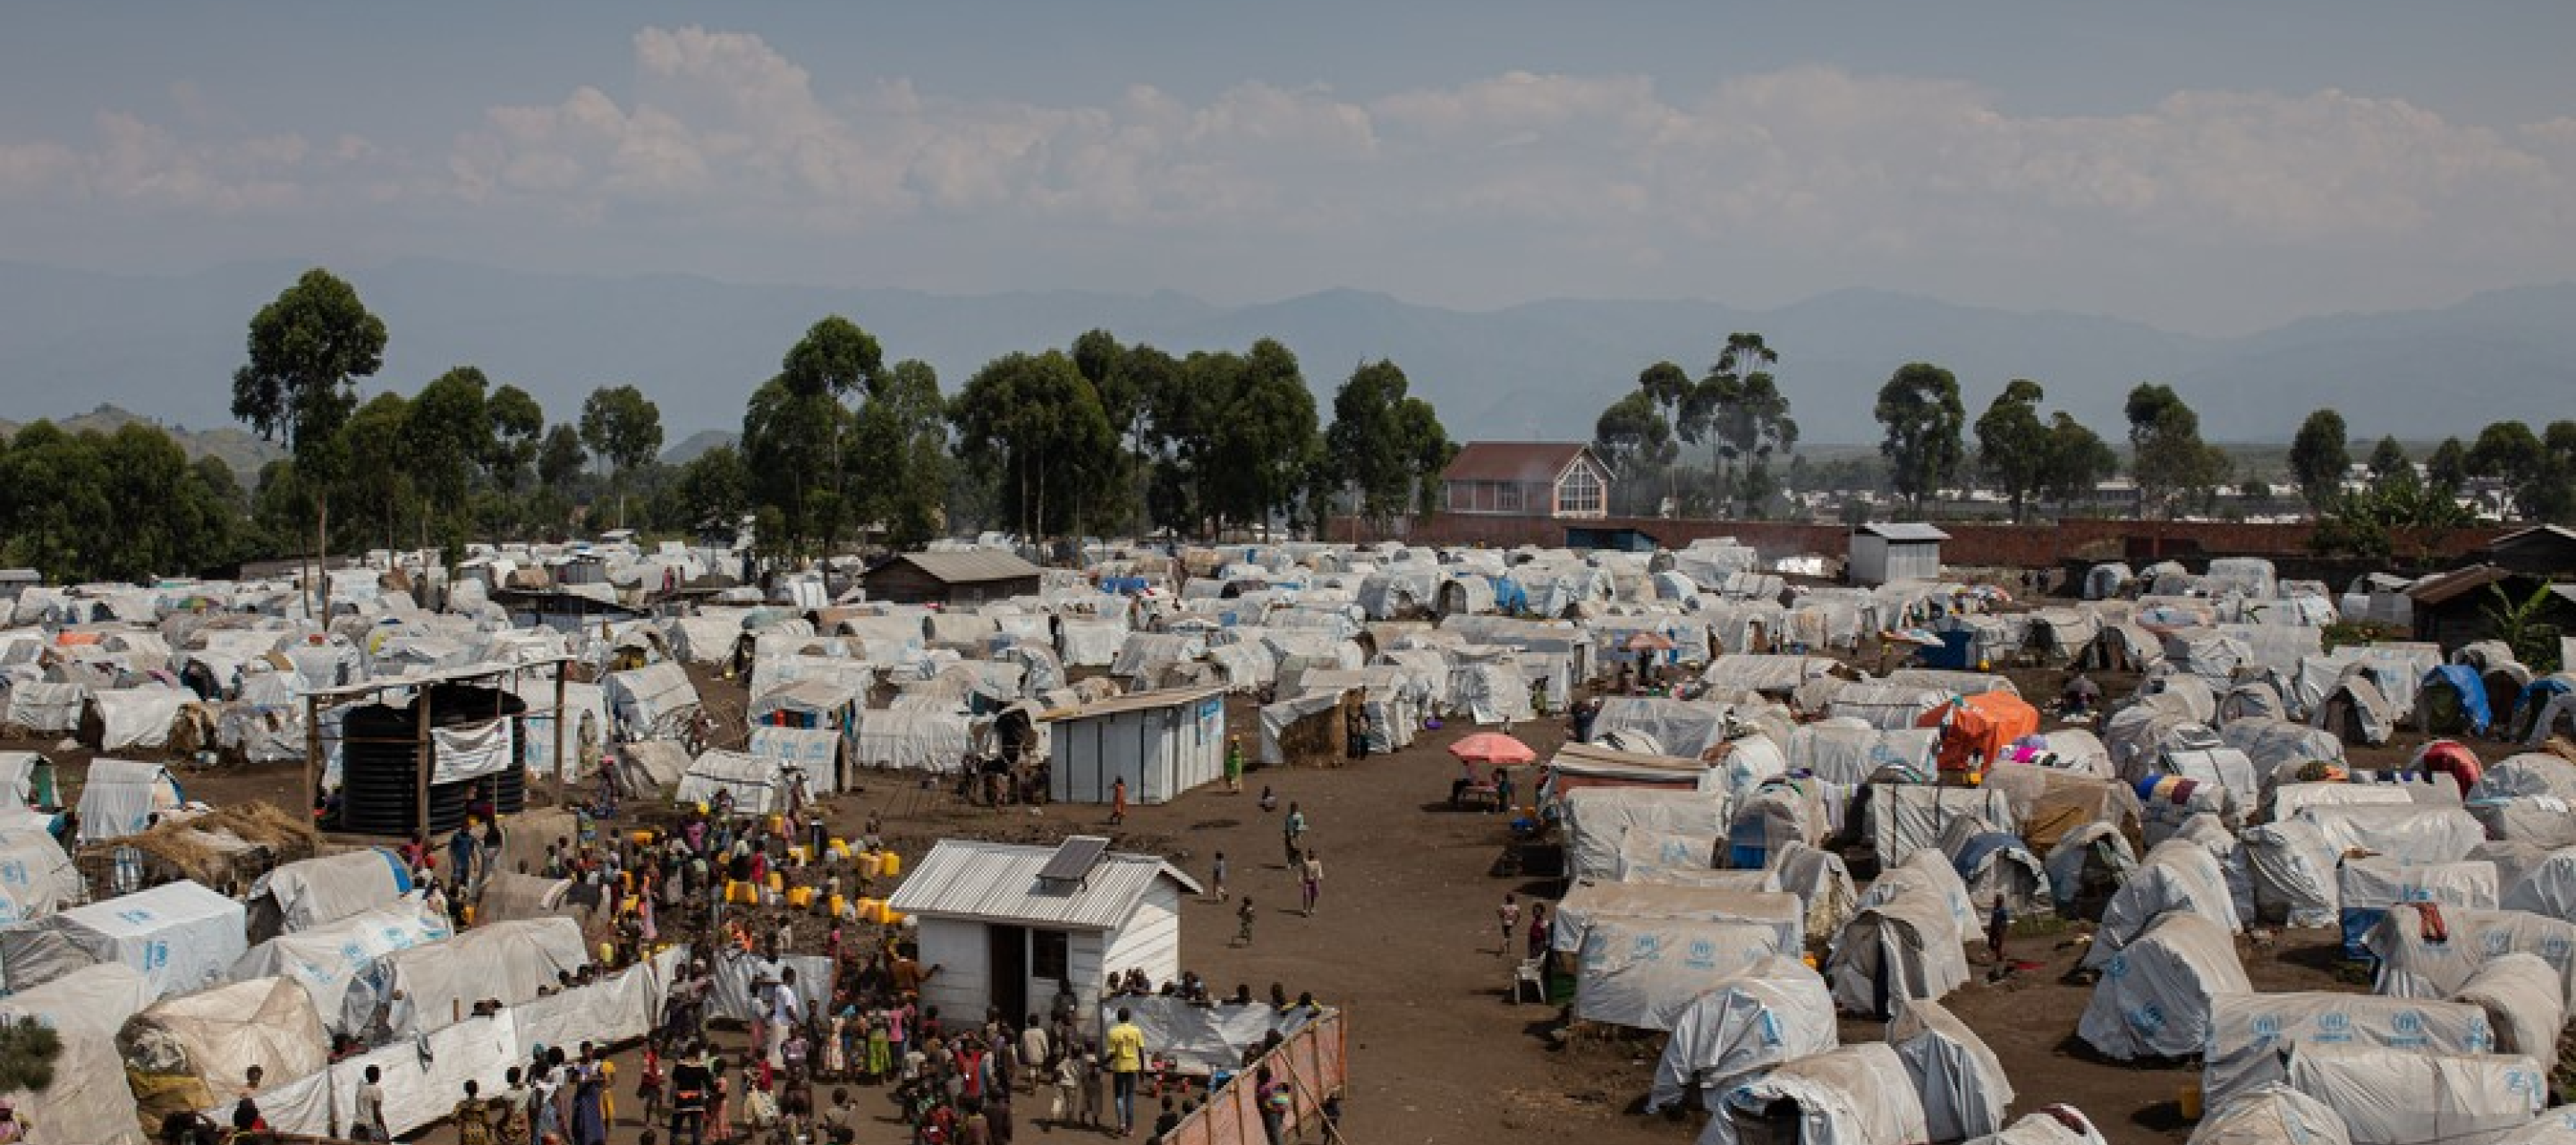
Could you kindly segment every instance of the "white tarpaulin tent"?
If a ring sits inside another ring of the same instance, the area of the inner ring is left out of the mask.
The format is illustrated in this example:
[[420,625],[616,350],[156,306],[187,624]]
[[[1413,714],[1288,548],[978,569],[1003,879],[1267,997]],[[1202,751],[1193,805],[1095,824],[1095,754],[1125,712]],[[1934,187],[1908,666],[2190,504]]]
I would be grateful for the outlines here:
[[38,919],[84,900],[87,887],[69,855],[37,817],[30,816],[0,827],[0,927]]
[[767,815],[785,807],[787,798],[781,764],[777,760],[713,748],[693,760],[676,787],[675,800],[681,804],[713,804],[719,792],[727,793],[736,814]]
[[[2555,1070],[2558,1060],[2558,1039],[2565,1025],[2566,1003],[2561,995],[2557,971],[2534,954],[2510,953],[2485,962],[2455,996],[2455,1000],[2483,1010],[2492,1034],[2490,1050],[2531,1056],[2546,1070]],[[2474,1052],[2467,1046],[2461,1052]]]
[[394,851],[383,848],[362,849],[283,864],[263,875],[252,885],[248,906],[251,934],[262,938],[281,931],[299,931],[393,904],[412,889],[411,877]]
[[2353,1145],[2341,1117],[2330,1107],[2283,1084],[2259,1086],[2223,1106],[2216,1106],[2192,1133],[2186,1145]]
[[1919,850],[1939,850],[1944,833],[1955,819],[1967,818],[1982,824],[1985,831],[2009,831],[2017,824],[2009,800],[2003,792],[1985,789],[1914,784],[1875,783],[1868,786],[1867,833],[1883,866],[1897,867]]
[[2496,1049],[2493,1028],[2477,1005],[2325,992],[2218,994],[2210,1000],[2210,1038],[2204,1053],[2203,1100],[2215,1108],[2258,1086],[2285,1080],[2288,1057],[2303,1046],[2321,1044],[2374,1046],[2415,1052],[2486,1053]]
[[2072,1107],[2053,1103],[2024,1116],[2005,1129],[1995,1134],[1969,1140],[1963,1145],[2108,1145],[2090,1119]]
[[330,1042],[310,995],[289,979],[271,977],[224,984],[189,994],[164,998],[130,1018],[116,1038],[129,1075],[135,1077],[142,1116],[157,1123],[159,1114],[201,1108],[220,1102],[240,1084],[244,1067],[254,1062],[283,1079],[318,1073],[329,1060]]
[[[1567,953],[1580,952],[1591,920],[1598,917],[1751,923],[1773,927],[1777,949],[1796,952],[1804,948],[1803,910],[1796,896],[1778,892],[1736,890],[1684,884],[1578,881],[1571,886],[1558,904],[1551,937],[1554,950]],[[1768,872],[1737,872],[1765,879]]]
[[701,705],[701,699],[683,669],[678,663],[665,662],[607,675],[601,685],[620,739],[668,738],[679,733]]
[[2208,849],[2190,840],[2174,839],[2152,848],[2136,870],[2106,904],[2101,924],[2084,959],[2084,966],[2099,968],[2171,912],[2186,912],[2211,921],[2223,933],[2232,934],[2242,929],[2223,868]]
[[2334,1109],[2342,1118],[2352,1145],[2486,1145],[2530,1123],[2548,1102],[2549,1079],[2533,1060],[2519,1055],[2440,1054],[2425,1050],[2312,1044],[2300,1047],[2287,1064],[2286,1084]]
[[1595,916],[1591,921],[1580,957],[1573,1014],[1582,1020],[1643,1029],[1666,1030],[1698,995],[1766,958],[1780,954],[1775,927],[1762,924]]
[[853,767],[890,768],[946,774],[957,772],[972,748],[973,738],[968,717],[956,710],[878,710],[862,711],[851,739],[849,758]]
[[2559,976],[2562,1001],[2576,1000],[2576,924],[2519,911],[2441,910],[2440,916],[2448,937],[2437,940],[2426,936],[2423,913],[2412,909],[2390,910],[2368,934],[2364,946],[2380,961],[2375,992],[2396,997],[2441,999],[2456,995],[2486,963],[2513,952],[2534,954],[2546,961]]
[[1572,879],[1615,880],[1619,874],[1621,841],[1629,828],[1716,839],[1725,836],[1729,801],[1721,794],[1642,788],[1584,787],[1568,792],[1561,806],[1566,842],[1567,876]]
[[1913,1077],[1924,1111],[1931,1141],[1950,1141],[1987,1135],[2001,1130],[2015,1091],[1997,1057],[1972,1029],[1936,1001],[1917,999],[1900,1004],[1886,1035]]
[[[40,924],[95,962],[118,962],[142,972],[158,997],[195,990],[220,979],[246,949],[244,906],[192,881],[165,884],[110,900],[65,910]],[[15,958],[11,958],[12,987],[22,986],[16,976]],[[0,951],[9,946],[0,939]]]
[[[1793,1138],[1802,1145],[1910,1145],[1930,1139],[1923,1109],[1910,1073],[1895,1050],[1881,1043],[1850,1045],[1792,1062],[1728,1093],[1726,1114],[1712,1119],[1700,1145],[1733,1145],[1741,1131],[1733,1120],[1739,1117],[1759,1122],[1776,1113],[1795,1118],[1799,1128]],[[1784,1132],[1771,1139],[1790,1139]]]
[[93,760],[84,780],[82,796],[77,809],[80,825],[77,843],[96,842],[139,834],[151,825],[153,816],[179,810],[183,804],[182,790],[165,766],[154,763],[102,758]]
[[2421,807],[2410,805],[2327,805],[2306,807],[2299,817],[2317,826],[2338,855],[2361,849],[2404,863],[2449,863],[2466,858],[2486,837],[2483,826],[2463,809]]
[[1825,970],[1838,1008],[1848,1013],[1889,1017],[1895,1004],[1907,999],[1938,999],[1969,979],[1958,916],[1940,889],[1913,883],[1876,903],[1867,900],[1835,936]]
[[118,964],[103,964],[76,970],[41,986],[0,997],[0,1020],[32,1019],[57,1031],[63,1048],[53,1063],[53,1081],[42,1093],[9,1093],[37,1122],[26,1140],[31,1145],[145,1145],[133,1096],[125,1082],[114,1038],[126,1020],[150,1003],[154,990],[137,970]]
[[1699,1094],[1704,1105],[1714,1107],[1726,1092],[1750,1074],[1833,1049],[1840,1043],[1832,999],[1821,976],[1798,959],[1784,956],[1766,959],[1693,998],[1675,1018],[1646,1100],[1645,1111],[1655,1114]]
[[399,950],[379,958],[351,980],[340,1014],[342,1028],[375,1032],[396,1040],[464,1021],[477,1001],[496,998],[506,1007],[535,999],[540,988],[554,989],[560,972],[575,970],[590,961],[578,923],[566,916],[534,920],[497,922],[458,934],[446,941]]
[[303,987],[312,998],[323,1021],[336,1032],[355,1034],[361,1032],[347,1027],[342,1004],[351,982],[388,954],[452,938],[454,930],[446,919],[428,910],[418,896],[408,896],[393,904],[363,911],[273,937],[253,947],[231,966],[228,977],[236,981],[281,976]]
[[90,706],[99,718],[99,751],[157,750],[167,744],[170,732],[182,708],[198,699],[195,694],[181,688],[152,685],[95,691],[90,697]]
[[2209,1039],[2212,997],[2252,990],[2228,931],[2196,914],[2169,912],[2106,961],[2076,1032],[2087,1044],[2112,1059],[2175,1058],[2200,1052]]

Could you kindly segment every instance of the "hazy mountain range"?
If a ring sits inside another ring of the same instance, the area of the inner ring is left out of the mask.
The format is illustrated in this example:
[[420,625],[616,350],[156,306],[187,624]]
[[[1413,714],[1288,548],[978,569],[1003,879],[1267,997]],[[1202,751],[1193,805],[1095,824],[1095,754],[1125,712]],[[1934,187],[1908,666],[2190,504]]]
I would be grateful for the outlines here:
[[[1297,352],[1327,418],[1331,391],[1362,360],[1394,359],[1458,438],[1589,438],[1594,418],[1649,363],[1669,357],[1698,373],[1731,330],[1761,331],[1784,358],[1777,370],[1808,442],[1874,441],[1873,391],[1900,363],[1931,360],[1959,374],[1972,418],[2011,376],[2038,378],[2060,405],[2117,439],[2121,396],[2138,380],[2170,381],[2201,411],[2206,434],[2222,441],[2283,441],[2315,406],[2340,408],[2357,438],[2465,436],[2491,420],[2565,418],[2576,386],[2576,283],[2493,291],[2441,309],[2314,318],[2240,338],[2196,338],[2114,318],[1978,308],[1887,292],[1850,289],[1765,312],[1700,301],[1550,300],[1489,312],[1459,312],[1348,289],[1247,306],[1219,306],[1175,293],[1037,292],[954,298],[901,290],[737,284],[681,275],[615,279],[528,273],[422,259],[339,269],[391,330],[384,371],[371,383],[408,392],[450,366],[471,363],[538,396],[553,420],[570,420],[593,385],[632,381],[660,404],[673,453],[701,448],[737,425],[745,396],[815,318],[840,312],[879,336],[889,356],[929,360],[952,392],[980,364],[1007,350],[1062,346],[1093,326],[1176,351],[1238,347],[1273,336]],[[235,264],[177,277],[122,276],[0,262],[0,419],[61,418],[112,402],[176,427],[229,428],[229,376],[242,360],[246,320],[302,270],[298,264]]]

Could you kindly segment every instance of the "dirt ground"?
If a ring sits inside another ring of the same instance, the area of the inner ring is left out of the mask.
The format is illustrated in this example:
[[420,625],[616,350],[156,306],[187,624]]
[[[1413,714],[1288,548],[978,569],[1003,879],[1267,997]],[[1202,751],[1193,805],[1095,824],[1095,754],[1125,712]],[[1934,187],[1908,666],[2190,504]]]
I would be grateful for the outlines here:
[[[1217,987],[1309,991],[1350,1016],[1352,1076],[1343,1130],[1351,1140],[1378,1142],[1580,1140],[1600,1145],[1695,1140],[1698,1114],[1671,1120],[1638,1112],[1660,1037],[1581,1038],[1560,1045],[1556,1008],[1508,1001],[1513,961],[1497,934],[1496,908],[1505,894],[1552,899],[1555,881],[1495,877],[1508,837],[1503,816],[1448,810],[1445,797],[1456,768],[1444,747],[1473,728],[1457,725],[1424,734],[1409,750],[1327,769],[1253,770],[1241,796],[1204,788],[1168,805],[1134,808],[1125,827],[1109,828],[1104,807],[972,808],[895,778],[830,800],[837,833],[853,833],[873,807],[911,859],[941,834],[1042,841],[1073,833],[1111,833],[1122,849],[1157,850],[1203,880],[1217,851],[1231,857],[1230,891],[1260,904],[1253,943],[1234,946],[1234,905],[1210,900],[1183,910],[1183,963]],[[2196,1068],[2126,1066],[2092,1058],[2072,1036],[2090,989],[2059,980],[2080,954],[2078,929],[2016,939],[2009,956],[2045,964],[1989,983],[1981,951],[1972,959],[1980,978],[1945,1001],[1993,1047],[2019,1092],[2015,1115],[2052,1101],[2081,1107],[2115,1143],[2181,1142],[2187,1135],[2175,1099]],[[2310,930],[2239,942],[2254,984],[2267,991],[2367,988],[2336,973],[2331,933]],[[1326,874],[1320,908],[1311,919],[1296,912],[1297,886],[1284,867],[1279,824],[1290,802],[1303,807]],[[300,767],[184,775],[190,796],[219,804],[258,797],[293,804]],[[1550,721],[1513,728],[1545,760],[1563,740],[1563,725]],[[622,1062],[618,1143],[634,1141],[633,1062]],[[907,1141],[889,1103],[872,1096],[862,1105],[883,1117],[863,1141]],[[699,682],[721,709],[742,710],[739,685],[698,672]],[[2401,734],[2399,743],[2357,755],[2366,764],[2402,763],[2420,738]],[[49,742],[0,745],[48,750],[65,763],[66,795],[86,756]],[[2034,701],[2056,693],[2058,674],[2015,673]],[[1239,698],[1227,703],[1228,728],[1252,735],[1258,716]],[[1845,1021],[1845,1041],[1877,1039],[1876,1023]],[[1263,814],[1254,793],[1274,788],[1282,810]],[[2104,679],[2107,692],[2123,695],[2131,681]],[[1021,1135],[1038,1134],[1022,1104]]]

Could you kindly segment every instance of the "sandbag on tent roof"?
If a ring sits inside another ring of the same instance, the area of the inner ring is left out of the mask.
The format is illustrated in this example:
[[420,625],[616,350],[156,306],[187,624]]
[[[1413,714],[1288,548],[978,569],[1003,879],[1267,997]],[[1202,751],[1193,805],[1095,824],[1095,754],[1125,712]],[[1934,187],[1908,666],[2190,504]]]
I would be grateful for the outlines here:
[[407,896],[392,904],[362,911],[272,937],[252,947],[228,969],[226,977],[235,982],[280,976],[301,986],[312,999],[323,1023],[338,1032],[357,1033],[343,1028],[341,1007],[349,983],[384,955],[450,938],[455,932],[447,919],[427,909],[418,896]]
[[2175,838],[2152,848],[2132,875],[2110,899],[2083,963],[2087,967],[2100,967],[2171,912],[2189,913],[2207,920],[2229,935],[2242,929],[2222,867],[2208,849],[2193,841]]
[[280,932],[300,931],[389,905],[413,889],[410,874],[392,851],[381,847],[362,849],[288,863],[272,869],[255,881],[248,896],[249,930],[253,939],[264,939]]
[[254,1063],[281,1079],[300,1078],[321,1071],[329,1062],[330,1042],[311,997],[292,980],[273,977],[232,983],[157,1001],[129,1019],[117,1034],[116,1042],[137,1096],[140,1122],[158,1128],[166,1114],[205,1109],[236,1093],[245,1067]]
[[[1923,1106],[1905,1064],[1894,1049],[1878,1042],[1846,1046],[1791,1062],[1727,1093],[1724,1113],[1712,1119],[1700,1139],[1700,1145],[1731,1145],[1749,1134],[1757,1140],[1794,1140],[1803,1145],[1904,1145],[1929,1139]],[[1789,1133],[1783,1121],[1797,1124],[1796,1133]]]
[[1703,1107],[1716,1107],[1730,1089],[1757,1072],[1834,1049],[1840,1044],[1831,995],[1817,972],[1792,956],[1764,959],[1697,996],[1674,1019],[1644,1105],[1649,1114],[1671,1108],[1697,1094]]
[[193,882],[181,881],[62,911],[33,927],[0,932],[0,964],[7,965],[12,989],[22,989],[41,980],[21,978],[21,940],[37,940],[36,929],[52,934],[92,962],[117,962],[142,971],[157,997],[193,990],[218,979],[245,950],[243,905]]
[[2472,1004],[2327,992],[2247,993],[2216,994],[2210,1001],[2210,1031],[2201,1078],[2205,1102],[2218,1107],[2255,1088],[2285,1080],[2288,1057],[2303,1046],[2324,1044],[2370,1046],[2433,1053],[2486,1053],[2495,1049],[2494,1031],[2485,1013]]
[[2285,1083],[2338,1111],[2353,1145],[2485,1145],[2531,1123],[2548,1101],[2549,1079],[2532,1059],[2518,1055],[2432,1053],[2418,1048],[2400,1049],[2308,1043],[2290,1055]]
[[1619,839],[1631,827],[1716,838],[1724,834],[1729,803],[1725,795],[1653,789],[1595,787],[1569,791],[1561,805],[1566,839],[1567,877],[1577,879],[1611,880],[1617,875]]
[[2078,1024],[2078,1036],[2096,1050],[2113,1059],[2176,1058],[2199,1052],[2208,1042],[2212,996],[2252,991],[2228,930],[2194,913],[2168,912],[2101,965],[2102,975]]
[[61,1037],[61,1050],[52,1063],[53,1080],[42,1092],[9,1092],[21,1109],[29,1110],[37,1123],[26,1140],[37,1145],[144,1145],[148,1139],[137,1119],[135,1099],[122,1077],[123,1064],[116,1049],[115,1034],[129,1018],[151,1002],[151,989],[139,972],[121,965],[107,964],[80,969],[44,985],[0,997],[0,1020],[32,1020],[53,1029]]
[[1642,1029],[1667,1030],[1694,998],[1724,979],[1783,952],[1777,944],[1777,929],[1765,924],[1596,915],[1591,921],[1580,956],[1573,1013],[1578,1019]]
[[1987,1044],[1962,1021],[1934,1000],[1911,1000],[1900,1005],[1886,1035],[1911,1074],[1924,1109],[1930,1141],[1950,1141],[1987,1135],[2000,1130],[2015,1093],[2004,1069]]
[[1551,940],[1553,950],[1566,953],[1580,952],[1592,920],[1601,917],[1747,923],[1773,928],[1776,948],[1789,953],[1804,949],[1805,935],[1800,901],[1792,894],[1648,883],[1606,883],[1587,880],[1574,882],[1558,905]]
[[2388,909],[2401,903],[2437,903],[2450,908],[2496,909],[2499,896],[2497,871],[2493,862],[2473,861],[2410,863],[2390,856],[2349,854],[2338,868],[2338,894],[2342,934],[2347,955],[2356,958],[2367,956],[2362,939]]
[[[2511,953],[2486,961],[2456,993],[2453,1000],[2482,1010],[2490,1033],[2489,1050],[2532,1057],[2547,1071],[2554,1071],[2558,1061],[2558,1040],[2565,1024],[2566,1004],[2561,1000],[2558,973],[2537,955]],[[2461,1052],[2476,1052],[2474,1048],[2463,1047]]]
[[2352,1145],[2342,1119],[2331,1107],[2282,1083],[2255,1087],[2223,1106],[2212,1106],[2212,1111],[2193,1131],[2186,1145]]
[[2456,995],[2486,963],[2513,952],[2539,955],[2558,976],[2562,1001],[2576,1002],[2576,934],[2576,924],[2519,911],[2439,910],[2440,934],[2427,934],[2433,916],[2414,909],[2390,910],[2370,932],[2365,944],[2379,964],[2374,992],[2396,997],[2441,999]]
[[86,774],[77,810],[81,828],[76,842],[87,843],[131,836],[145,831],[155,816],[179,810],[184,804],[184,796],[177,781],[163,764],[103,758],[93,760]]
[[46,820],[30,816],[20,825],[0,826],[0,927],[39,919],[85,900],[87,886],[69,854],[43,824]]
[[560,972],[576,970],[590,961],[579,926],[569,918],[557,917],[537,920],[497,922],[461,933],[445,941],[385,954],[351,981],[341,1009],[342,1028],[384,1035],[372,1042],[415,1036],[462,1021],[478,1000],[497,999],[506,1007],[536,998],[538,990],[555,988]]

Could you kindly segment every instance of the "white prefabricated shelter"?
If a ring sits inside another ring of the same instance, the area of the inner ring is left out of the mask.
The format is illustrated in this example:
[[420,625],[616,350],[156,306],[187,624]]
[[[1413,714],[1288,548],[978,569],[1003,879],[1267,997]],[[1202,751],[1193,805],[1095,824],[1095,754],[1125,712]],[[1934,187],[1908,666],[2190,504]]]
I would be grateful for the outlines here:
[[1070,984],[1080,1014],[1096,1013],[1109,975],[1139,968],[1154,982],[1174,980],[1181,974],[1179,911],[1183,896],[1203,894],[1201,886],[1159,857],[1108,852],[1106,839],[1076,835],[1055,849],[943,838],[909,874],[887,905],[916,920],[920,962],[943,968],[924,984],[922,1002],[967,1020],[993,1006],[1012,1016],[1043,1008],[1060,984]]
[[1221,778],[1226,748],[1226,725],[1222,687],[1199,687],[1132,694],[1046,714],[1050,737],[1049,797],[1059,803],[1110,803],[1117,780],[1125,778],[1129,801],[1139,805],[1166,803],[1183,792]]
[[1902,581],[1934,581],[1941,575],[1940,543],[1948,538],[1947,534],[1926,523],[1880,523],[1857,526],[1850,535],[1847,580],[1856,585],[1880,585]]

